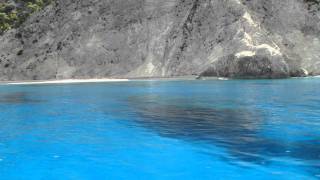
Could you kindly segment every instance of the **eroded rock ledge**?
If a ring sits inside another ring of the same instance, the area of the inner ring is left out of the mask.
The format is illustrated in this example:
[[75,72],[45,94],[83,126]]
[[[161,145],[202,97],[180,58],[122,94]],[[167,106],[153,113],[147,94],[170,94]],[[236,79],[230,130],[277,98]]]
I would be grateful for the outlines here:
[[0,80],[36,80],[82,78],[111,78],[168,77],[192,75],[228,77],[235,78],[283,78],[294,76],[320,75],[320,14],[316,9],[316,5],[304,0],[292,0],[288,1],[278,0],[164,0],[92,0],[88,1],[74,0],[58,0],[42,11],[33,15],[18,29],[9,31],[0,38]]

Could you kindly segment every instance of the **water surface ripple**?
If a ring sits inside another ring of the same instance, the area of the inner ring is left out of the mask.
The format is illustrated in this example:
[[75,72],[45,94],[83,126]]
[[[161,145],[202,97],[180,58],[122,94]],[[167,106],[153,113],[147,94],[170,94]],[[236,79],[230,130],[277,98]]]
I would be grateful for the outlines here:
[[318,93],[320,86],[320,79],[310,78],[308,79],[268,80],[195,81],[144,81],[59,85],[32,85],[0,86],[0,177],[6,179],[159,179],[320,179],[320,97]]

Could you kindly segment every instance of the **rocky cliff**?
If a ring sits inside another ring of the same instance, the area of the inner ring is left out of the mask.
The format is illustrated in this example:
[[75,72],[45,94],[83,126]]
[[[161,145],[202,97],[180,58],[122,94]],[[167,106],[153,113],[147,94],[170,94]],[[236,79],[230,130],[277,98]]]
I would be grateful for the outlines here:
[[8,31],[0,39],[0,80],[32,80],[78,78],[101,78],[106,77],[125,78],[148,77],[169,77],[191,75],[228,77],[239,78],[281,78],[295,76],[320,75],[320,13],[318,9],[318,4],[309,0],[57,0],[43,10],[32,15],[20,28]]

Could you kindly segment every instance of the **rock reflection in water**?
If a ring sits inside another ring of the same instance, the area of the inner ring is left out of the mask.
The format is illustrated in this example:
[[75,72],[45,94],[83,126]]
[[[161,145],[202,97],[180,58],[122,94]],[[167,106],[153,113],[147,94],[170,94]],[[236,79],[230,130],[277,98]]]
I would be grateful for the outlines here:
[[224,157],[231,163],[235,162],[234,158],[247,162],[268,165],[272,158],[283,157],[290,157],[304,161],[310,162],[308,167],[312,169],[312,173],[319,173],[320,165],[316,163],[320,161],[320,143],[312,141],[301,141],[287,142],[271,139],[262,135],[261,131],[264,125],[263,123],[267,116],[260,112],[256,112],[243,108],[214,108],[200,107],[191,101],[181,99],[177,101],[167,99],[157,96],[138,96],[129,98],[129,103],[141,118],[137,119],[137,123],[158,133],[159,135],[172,138],[177,138],[189,141],[211,143],[227,149],[232,158]]
[[16,104],[33,103],[39,103],[42,101],[34,99],[30,97],[28,93],[24,92],[14,92],[12,93],[1,93],[0,96],[0,104]]

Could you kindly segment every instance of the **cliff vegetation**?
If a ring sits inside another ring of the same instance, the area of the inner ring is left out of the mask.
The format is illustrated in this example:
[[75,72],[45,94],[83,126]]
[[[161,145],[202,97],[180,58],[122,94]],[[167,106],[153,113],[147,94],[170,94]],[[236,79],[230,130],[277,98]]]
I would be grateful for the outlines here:
[[0,35],[4,33],[6,31],[19,26],[20,25],[33,13],[40,10],[44,7],[52,2],[52,0],[13,0],[9,1],[0,1]]

